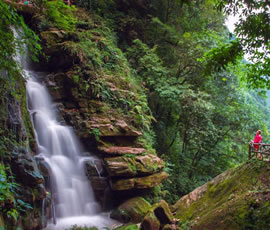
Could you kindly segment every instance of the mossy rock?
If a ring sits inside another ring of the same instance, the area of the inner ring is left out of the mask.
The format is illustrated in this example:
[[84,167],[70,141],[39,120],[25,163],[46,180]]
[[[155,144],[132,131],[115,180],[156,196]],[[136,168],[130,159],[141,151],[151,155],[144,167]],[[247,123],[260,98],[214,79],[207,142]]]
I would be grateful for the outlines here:
[[116,228],[113,229],[115,230],[139,230],[139,229],[138,225],[134,224],[124,224],[126,225],[122,225]]
[[170,224],[173,223],[173,219],[174,219],[173,215],[169,207],[169,206],[166,201],[162,200],[158,203],[154,204],[152,208],[155,215],[158,219],[162,225]]
[[117,209],[113,210],[111,214],[111,218],[118,220],[124,223],[128,223],[129,222],[134,223],[138,223],[142,221],[144,217],[147,213],[150,210],[151,206],[144,198],[140,197],[136,197],[131,199],[130,199],[125,202],[118,207]]
[[4,229],[4,221],[2,216],[0,215],[0,230],[1,230],[1,228]]
[[123,190],[130,190],[135,188],[138,189],[145,189],[152,188],[158,185],[164,181],[166,178],[167,180],[168,175],[167,173],[163,171],[163,172],[153,174],[153,175],[142,177],[137,177],[125,179],[121,179],[115,180],[110,181],[111,186],[112,190],[118,191]]
[[160,228],[160,222],[156,216],[155,216],[154,212],[149,212],[145,217],[142,222],[141,225],[141,229],[144,230],[159,230]]
[[136,164],[134,158],[128,157],[114,157],[110,158],[105,158],[104,160],[106,169],[111,177],[132,177],[136,175]]
[[179,218],[181,222],[190,221],[193,230],[215,230],[213,229],[225,230],[258,229],[263,230],[270,229],[270,201],[269,203],[270,193],[269,189],[270,185],[270,176],[269,163],[261,161],[253,160],[233,169],[229,170],[215,178],[211,181],[195,190],[189,194],[180,199],[174,207],[176,212],[176,218]]

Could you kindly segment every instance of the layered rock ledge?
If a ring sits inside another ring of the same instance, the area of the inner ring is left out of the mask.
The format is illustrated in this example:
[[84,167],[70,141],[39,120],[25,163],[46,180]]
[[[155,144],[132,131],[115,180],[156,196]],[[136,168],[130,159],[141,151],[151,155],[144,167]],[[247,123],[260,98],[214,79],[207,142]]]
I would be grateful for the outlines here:
[[[85,161],[85,170],[87,175],[91,181],[98,197],[103,200],[105,193],[108,189],[113,190],[116,197],[118,192],[139,189],[149,189],[159,184],[169,176],[163,171],[164,163],[160,158],[146,148],[138,139],[143,136],[143,130],[142,125],[138,123],[137,119],[142,115],[140,104],[136,104],[140,95],[135,90],[131,82],[125,82],[125,77],[111,76],[109,72],[99,71],[91,64],[93,60],[88,55],[91,51],[91,46],[86,52],[80,44],[80,36],[98,45],[97,46],[101,54],[108,44],[104,43],[106,39],[103,34],[96,31],[96,29],[101,29],[101,23],[91,18],[83,17],[83,11],[80,16],[82,21],[78,23],[78,30],[71,32],[66,32],[53,28],[41,32],[40,35],[46,55],[50,57],[47,64],[50,71],[45,80],[47,86],[59,112],[61,121],[66,124],[72,126],[84,146],[86,151],[97,156],[100,159],[98,165],[90,161]],[[103,59],[105,66],[108,61],[107,57]],[[73,47],[77,47],[75,51]]]

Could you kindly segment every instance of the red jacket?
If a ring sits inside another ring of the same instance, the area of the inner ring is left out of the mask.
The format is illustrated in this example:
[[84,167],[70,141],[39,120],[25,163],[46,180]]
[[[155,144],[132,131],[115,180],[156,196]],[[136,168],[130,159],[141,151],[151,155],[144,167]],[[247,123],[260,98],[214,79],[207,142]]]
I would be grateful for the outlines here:
[[262,138],[260,134],[256,134],[256,135],[253,142],[256,143],[261,143],[262,142]]

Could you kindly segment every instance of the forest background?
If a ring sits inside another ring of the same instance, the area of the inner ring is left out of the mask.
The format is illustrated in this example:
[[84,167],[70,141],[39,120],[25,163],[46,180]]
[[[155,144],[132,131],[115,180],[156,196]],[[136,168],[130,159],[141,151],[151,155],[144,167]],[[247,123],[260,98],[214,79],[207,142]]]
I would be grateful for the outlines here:
[[[160,186],[155,188],[156,194],[172,204],[181,197],[227,169],[238,165],[247,160],[248,142],[253,139],[257,129],[262,129],[263,142],[269,142],[270,114],[269,105],[263,91],[255,88],[264,88],[264,81],[257,78],[268,73],[255,71],[254,66],[247,62],[243,57],[246,45],[241,38],[237,39],[234,35],[230,33],[224,24],[225,17],[222,12],[232,1],[198,0],[194,1],[182,0],[150,0],[144,1],[136,0],[132,1],[124,0],[78,0],[75,5],[84,8],[104,23],[112,43],[116,44],[128,64],[132,78],[143,90],[147,96],[146,106],[150,109],[147,118],[139,121],[143,123],[144,137],[148,144],[166,163],[166,170],[170,176],[168,180]],[[12,89],[17,67],[12,58],[14,51],[14,47],[21,47],[25,40],[34,54],[40,52],[37,35],[30,29],[12,8],[0,0],[0,69],[8,71],[10,75],[1,74],[0,81],[7,86],[2,90]],[[76,10],[75,6],[70,7],[66,5],[60,0],[49,2],[45,0],[33,0],[40,9],[46,8],[47,10],[39,29],[42,30],[51,25],[67,31],[73,31],[77,24],[76,18],[73,14]],[[117,60],[119,54],[109,49],[107,54],[116,58],[100,67],[109,71],[117,70]],[[14,43],[13,33],[10,29],[10,25],[18,25],[25,29],[25,37]],[[242,31],[236,29],[236,34]]]

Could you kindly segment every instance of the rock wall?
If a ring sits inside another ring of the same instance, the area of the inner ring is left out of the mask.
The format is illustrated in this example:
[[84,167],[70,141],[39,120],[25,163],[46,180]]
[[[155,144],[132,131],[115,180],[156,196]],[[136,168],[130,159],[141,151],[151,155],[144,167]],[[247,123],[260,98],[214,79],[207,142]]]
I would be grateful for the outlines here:
[[[103,34],[103,26],[101,18],[97,19],[80,10],[76,32],[66,32],[53,28],[43,31],[39,31],[44,50],[48,58],[47,67],[48,75],[44,80],[56,105],[62,122],[73,127],[75,131],[85,148],[86,155],[93,154],[99,158],[85,163],[85,171],[92,183],[98,199],[104,202],[108,193],[114,194],[115,199],[121,194],[133,196],[132,191],[149,189],[161,183],[168,175],[163,171],[164,162],[151,151],[146,148],[139,139],[143,136],[142,126],[135,122],[133,117],[141,115],[133,113],[134,108],[129,108],[129,104],[136,103],[136,86],[129,82],[120,79],[121,77],[105,71],[102,67],[97,69],[93,64],[94,60],[90,52],[105,56],[102,60],[105,68],[112,57],[107,56],[103,54],[107,46],[105,40],[112,39]],[[108,47],[119,52],[116,47]],[[39,23],[37,17],[34,25]],[[94,51],[92,46],[96,47]]]
[[[18,74],[14,80],[5,81],[8,77],[0,79],[0,92],[2,96],[0,100],[0,124],[1,128],[0,135],[0,146],[1,182],[0,219],[0,225],[5,229],[12,229],[19,225],[24,230],[42,229],[42,223],[41,208],[43,199],[47,196],[44,186],[44,178],[40,173],[34,158],[35,152],[35,143],[31,121],[27,109],[25,85],[22,77]],[[3,71],[0,76],[4,77]],[[15,83],[14,87],[11,86]]]

